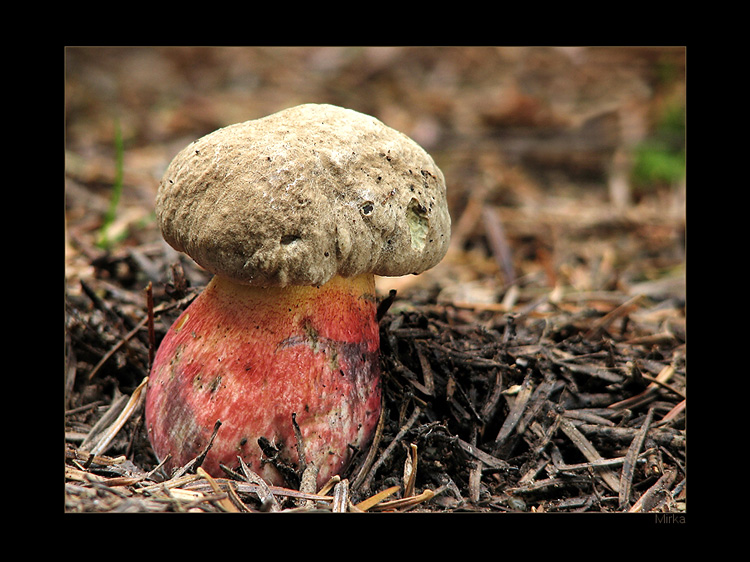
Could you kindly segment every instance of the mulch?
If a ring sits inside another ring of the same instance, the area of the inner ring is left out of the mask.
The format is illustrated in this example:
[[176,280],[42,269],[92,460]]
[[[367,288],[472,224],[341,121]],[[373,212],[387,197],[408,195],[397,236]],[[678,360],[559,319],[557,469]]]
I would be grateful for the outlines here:
[[683,301],[609,292],[541,293],[522,287],[513,305],[440,303],[434,291],[415,292],[409,300],[392,293],[382,300],[380,321],[385,407],[377,437],[369,451],[361,451],[347,471],[322,490],[304,490],[302,474],[283,488],[270,488],[248,471],[214,479],[200,469],[200,458],[173,475],[163,474],[147,440],[143,422],[143,386],[154,350],[170,323],[199,292],[176,267],[168,283],[140,285],[161,254],[153,245],[108,252],[90,250],[96,275],[80,282],[80,290],[67,292],[65,511],[69,512],[262,511],[270,510],[480,512],[681,512],[686,502],[685,345]]
[[[247,512],[616,513],[684,514],[686,506],[685,186],[666,185],[635,194],[628,208],[613,210],[606,186],[614,155],[623,141],[609,122],[652,113],[685,94],[683,49],[560,49],[550,48],[465,48],[310,49],[306,48],[73,48],[66,51],[65,478],[65,513]],[[310,487],[304,473],[292,473],[285,487],[269,487],[249,470],[229,471],[221,478],[204,473],[200,456],[172,474],[165,474],[148,441],[143,422],[143,391],[153,354],[170,325],[209,280],[207,273],[163,244],[152,215],[156,187],[167,162],[190,141],[227,123],[258,117],[303,101],[325,101],[371,113],[414,137],[433,154],[446,175],[453,223],[452,247],[441,264],[417,277],[379,283],[384,411],[374,445],[358,452],[347,471],[318,491]],[[97,246],[118,180],[123,185],[122,196],[108,231],[111,246]],[[125,159],[118,178],[116,139],[121,132]],[[668,68],[675,69],[676,81],[666,81]]]

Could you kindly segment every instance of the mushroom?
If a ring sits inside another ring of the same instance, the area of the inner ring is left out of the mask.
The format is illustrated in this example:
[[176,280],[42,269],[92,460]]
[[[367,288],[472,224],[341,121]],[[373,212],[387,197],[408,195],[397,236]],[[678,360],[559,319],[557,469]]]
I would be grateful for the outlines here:
[[149,378],[145,413],[149,440],[168,471],[184,465],[207,448],[217,421],[222,423],[201,465],[210,475],[223,475],[221,464],[234,469],[241,460],[271,484],[283,485],[285,468],[299,472],[303,465],[316,467],[318,486],[345,469],[354,452],[370,445],[381,410],[379,342],[374,276],[396,276],[419,273],[436,265],[447,251],[451,231],[443,175],[430,156],[411,139],[370,116],[331,105],[305,104],[259,119],[224,127],[191,143],[174,158],[161,181],[156,200],[156,214],[163,237],[174,249],[186,253],[213,275],[206,287],[173,323],[156,352]]

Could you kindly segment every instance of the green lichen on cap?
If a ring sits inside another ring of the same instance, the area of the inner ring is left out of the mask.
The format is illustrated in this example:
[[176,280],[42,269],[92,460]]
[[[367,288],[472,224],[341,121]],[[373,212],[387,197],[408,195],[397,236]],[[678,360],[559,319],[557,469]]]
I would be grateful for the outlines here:
[[416,142],[372,117],[351,110],[329,105],[305,104],[263,118],[225,127],[192,143],[176,156],[164,175],[157,197],[156,213],[165,240],[210,271],[242,283],[272,286],[323,284],[336,274],[349,277],[365,273],[392,276],[423,272],[440,262],[450,242],[450,217],[447,208],[445,178],[430,156]]
[[429,232],[429,220],[425,208],[421,205],[417,199],[412,199],[408,205],[406,218],[409,226],[412,247],[417,251],[422,251],[427,241],[427,236]]

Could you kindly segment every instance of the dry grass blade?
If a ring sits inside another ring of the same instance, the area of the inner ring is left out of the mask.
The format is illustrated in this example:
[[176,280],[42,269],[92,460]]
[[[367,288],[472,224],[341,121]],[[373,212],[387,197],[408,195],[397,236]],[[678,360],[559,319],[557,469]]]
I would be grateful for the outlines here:
[[404,497],[400,499],[387,502],[382,500],[400,490],[398,486],[394,486],[382,491],[355,505],[353,510],[358,511],[380,511],[401,509],[411,507],[431,498],[436,494],[430,490],[426,490],[417,496],[414,495],[418,461],[418,448],[416,444],[411,443],[404,463],[403,476],[403,491]]
[[67,466],[65,468],[65,479],[70,481],[87,482],[96,482],[104,484],[109,487],[130,486],[144,480],[147,475],[143,475],[136,477],[118,477],[108,478],[91,473],[87,471]]
[[368,450],[367,454],[354,479],[351,488],[357,491],[365,481],[373,465],[381,439],[387,410],[381,405],[381,412],[372,442]]
[[661,419],[659,423],[667,423],[671,421],[671,420],[675,418],[686,409],[686,399],[684,399],[675,406]]
[[655,379],[639,394],[618,402],[611,404],[608,408],[615,409],[621,409],[632,408],[638,405],[642,405],[652,399],[660,387],[664,387],[675,373],[675,369],[674,365],[666,365],[659,373]]
[[202,478],[198,475],[194,474],[186,474],[171,479],[165,482],[157,483],[139,489],[138,492],[144,494],[151,494],[163,490],[175,489],[183,487]]
[[257,485],[258,487],[257,495],[261,503],[261,510],[273,512],[280,511],[281,507],[266,482],[257,474],[248,467],[241,456],[237,456],[238,460],[243,475],[247,482]]
[[423,491],[420,495],[390,501],[386,501],[379,503],[371,508],[370,511],[393,511],[407,509],[432,499],[435,495],[433,491],[428,489]]
[[241,512],[245,513],[251,511],[243,502],[240,498],[235,487],[233,483],[229,483],[227,489],[227,493],[232,504]]
[[[143,393],[149,377],[145,377],[139,385],[134,391],[114,421],[100,434],[96,433],[97,426],[94,427],[88,437],[84,441],[81,446],[81,450],[87,450],[94,455],[99,455],[104,453],[111,442],[137,408],[142,398]],[[103,416],[102,420],[108,419]]]
[[202,492],[193,490],[178,488],[165,488],[164,491],[165,495],[176,503],[179,510],[185,511],[188,506],[180,505],[180,502],[186,502],[192,506],[202,501],[207,497]]
[[145,317],[140,323],[122,338],[109,350],[104,354],[100,360],[94,367],[89,374],[88,377],[91,381],[101,368],[116,352],[139,332],[147,323],[147,319]]
[[[278,498],[284,497],[296,500],[310,500],[317,502],[329,503],[333,501],[333,496],[305,493],[297,490],[275,486],[268,486],[268,489]],[[237,492],[243,494],[257,494],[259,490],[258,485],[232,480],[232,484],[236,487]],[[211,491],[211,487],[202,478],[198,476],[187,485],[189,489],[197,491]],[[221,485],[228,482],[226,479],[214,478],[215,482]]]
[[642,299],[643,295],[636,295],[610,312],[605,315],[596,322],[591,327],[584,337],[588,339],[595,337],[600,330],[605,329],[615,321],[616,319],[628,314],[634,310],[638,302]]
[[100,455],[93,455],[85,451],[67,448],[65,453],[66,459],[73,462],[76,466],[81,467],[81,460],[87,467],[93,464],[104,466],[109,466],[119,464],[125,461],[127,457],[121,456],[115,457],[111,457]]
[[336,484],[341,481],[340,475],[335,475],[329,479],[321,488],[317,493],[319,495],[326,495],[331,492]]
[[332,510],[335,513],[344,513],[348,511],[349,503],[349,486],[348,480],[344,479],[337,483],[334,487]]
[[399,486],[393,486],[373,495],[366,499],[356,504],[355,507],[359,510],[363,511],[367,511],[384,500],[388,497],[398,492],[400,488]]
[[226,493],[221,488],[214,478],[209,475],[202,467],[198,467],[196,474],[205,479],[209,484],[214,493],[218,496],[223,496],[223,498],[216,501],[217,505],[224,511],[238,513],[240,510],[229,498]]
[[393,440],[374,464],[372,468],[363,482],[363,488],[369,490],[371,481],[380,466],[388,459],[395,449],[398,444],[416,421],[421,412],[419,407],[416,406],[412,414]]
[[[560,472],[569,472],[588,469],[605,467],[612,467],[624,464],[626,457],[609,458],[607,459],[602,458],[598,460],[583,463],[565,464],[559,464],[555,466],[556,470]],[[640,455],[636,461],[641,458]]]
[[410,454],[407,455],[404,465],[403,481],[404,491],[404,496],[409,497],[414,495],[418,458],[418,449],[416,444],[412,443],[410,446]]

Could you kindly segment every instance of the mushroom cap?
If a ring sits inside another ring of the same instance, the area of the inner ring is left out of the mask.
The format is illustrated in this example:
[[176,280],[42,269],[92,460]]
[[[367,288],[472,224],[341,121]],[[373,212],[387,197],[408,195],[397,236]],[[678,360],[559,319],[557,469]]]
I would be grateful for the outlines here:
[[436,265],[446,253],[450,239],[450,218],[447,207],[444,176],[431,157],[413,140],[370,116],[331,105],[303,104],[259,119],[224,127],[191,143],[174,158],[161,181],[156,200],[156,215],[164,238],[172,247],[191,256],[197,263],[209,271],[239,283],[263,286],[322,285],[335,275],[350,277],[368,272],[383,276],[415,275]]

